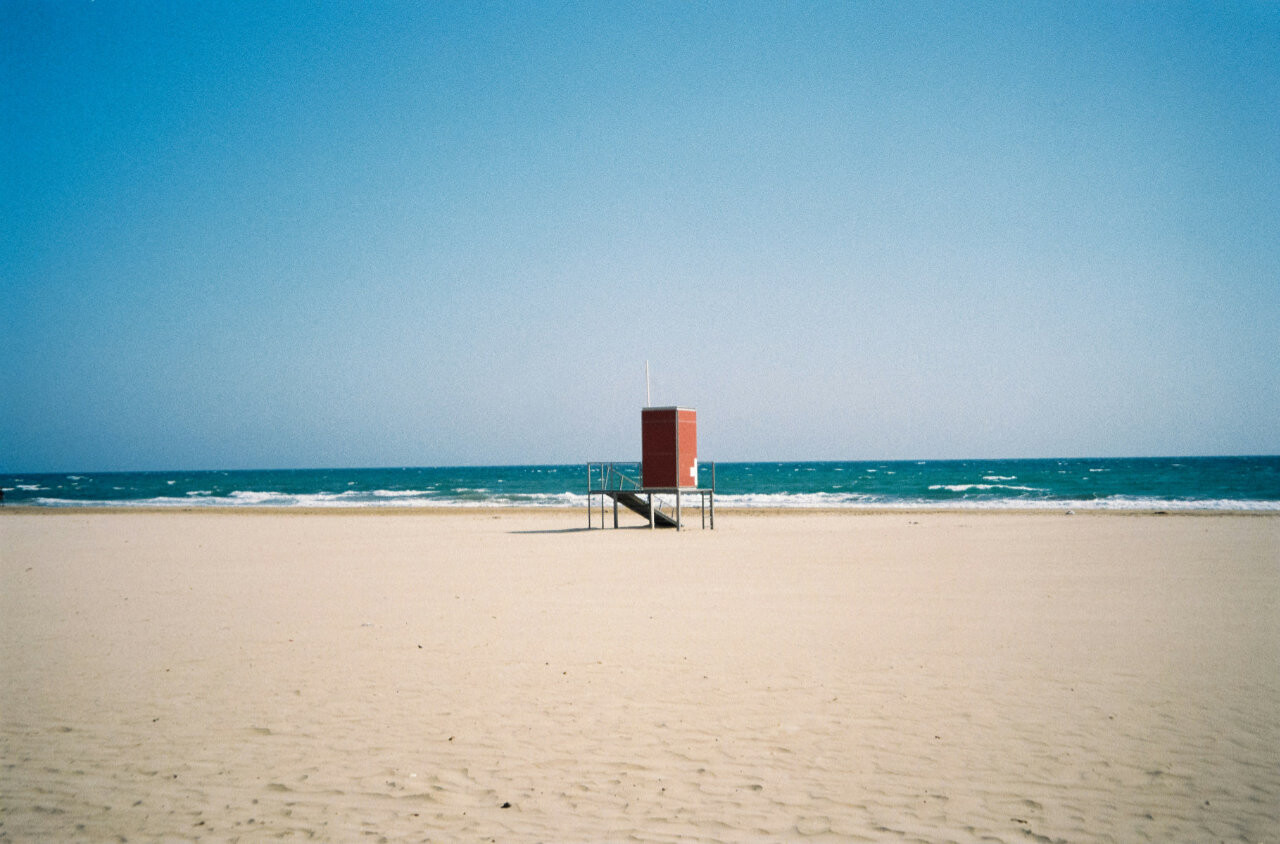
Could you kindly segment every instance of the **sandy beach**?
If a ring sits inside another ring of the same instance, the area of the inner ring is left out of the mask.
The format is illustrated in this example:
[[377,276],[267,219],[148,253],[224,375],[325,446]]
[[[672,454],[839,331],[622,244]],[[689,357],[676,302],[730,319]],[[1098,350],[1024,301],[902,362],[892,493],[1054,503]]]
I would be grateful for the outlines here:
[[1280,516],[938,513],[718,514],[715,532],[634,529],[585,531],[585,511],[458,513],[0,512],[0,841],[313,839],[337,841],[1276,841],[1280,805]]

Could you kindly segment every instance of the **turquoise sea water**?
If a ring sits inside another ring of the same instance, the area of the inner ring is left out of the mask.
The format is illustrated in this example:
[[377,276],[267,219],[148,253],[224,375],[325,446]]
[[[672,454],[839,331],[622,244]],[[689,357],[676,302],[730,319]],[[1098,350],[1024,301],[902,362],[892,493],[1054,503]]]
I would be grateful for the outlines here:
[[[716,502],[722,506],[772,507],[915,508],[1008,508],[1280,511],[1280,457],[1221,457],[852,462],[784,462],[718,463],[715,468]],[[516,466],[0,475],[6,503],[39,506],[233,506],[237,507],[586,506],[586,464],[569,465]],[[700,485],[711,486],[712,465],[700,466]],[[638,478],[637,464],[616,464]]]

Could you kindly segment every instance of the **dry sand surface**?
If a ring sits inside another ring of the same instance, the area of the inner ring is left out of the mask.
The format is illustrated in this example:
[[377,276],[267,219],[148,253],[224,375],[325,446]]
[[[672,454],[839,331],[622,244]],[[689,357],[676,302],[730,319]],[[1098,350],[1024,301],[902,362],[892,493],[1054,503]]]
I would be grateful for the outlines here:
[[318,838],[335,841],[1275,841],[1280,834],[1280,517],[918,513],[773,515],[719,514],[717,531],[585,530],[584,512],[449,514],[0,513],[0,839],[16,841]]

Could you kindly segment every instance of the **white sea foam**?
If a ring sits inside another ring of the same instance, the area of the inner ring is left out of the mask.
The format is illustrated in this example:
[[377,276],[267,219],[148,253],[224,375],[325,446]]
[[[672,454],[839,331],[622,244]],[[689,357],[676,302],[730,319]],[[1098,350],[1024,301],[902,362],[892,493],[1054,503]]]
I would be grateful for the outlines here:
[[15,488],[26,491],[38,491],[48,489],[38,484],[17,484]]
[[[779,509],[829,508],[839,509],[934,510],[1077,510],[1158,511],[1181,512],[1209,511],[1280,512],[1280,501],[1220,499],[1180,500],[1122,496],[1091,500],[1054,500],[1018,498],[993,498],[982,500],[891,499],[878,496],[847,493],[810,493],[806,494],[717,494],[715,504],[726,508]],[[482,500],[453,498],[357,498],[336,494],[292,495],[268,492],[237,492],[229,496],[183,497],[160,497],[137,500],[79,500],[41,497],[31,500],[32,505],[54,507],[105,507],[138,508],[153,507],[196,508],[213,507],[350,508],[409,507],[438,508],[493,507],[582,507],[588,502],[585,495],[570,492],[515,495]],[[691,511],[698,507],[698,499],[690,495],[688,505]]]
[[164,507],[185,508],[227,507],[234,508],[270,507],[291,508],[347,508],[352,509],[402,507],[551,507],[586,506],[587,495],[572,492],[554,493],[506,494],[481,498],[454,496],[447,497],[415,490],[377,490],[366,493],[348,490],[340,493],[291,494],[267,491],[236,491],[224,496],[215,496],[206,491],[187,493],[183,497],[167,496],[130,500],[80,500],[53,498],[35,498],[32,504],[54,507],[107,507],[140,508]]
[[[1012,497],[1018,493],[1044,492],[1031,486],[984,484],[932,485],[931,491],[965,492],[976,491],[991,493],[978,499],[901,498],[839,490],[833,492],[716,494],[716,504],[726,508],[785,509],[820,508],[910,510],[1103,510],[1184,512],[1193,511],[1225,511],[1280,512],[1280,501],[1221,499],[1175,500],[1136,496],[1116,496],[1098,499],[1049,500],[1038,496]],[[32,505],[53,507],[150,507],[203,508],[208,507],[357,508],[580,507],[589,503],[586,495],[574,492],[542,493],[480,493],[468,489],[446,494],[436,491],[415,489],[329,492],[302,494],[248,490],[214,496],[210,490],[194,490],[179,496],[163,496],[138,500],[107,500],[87,501],[50,497],[34,498]],[[691,512],[699,507],[699,497],[691,495],[685,499]],[[30,484],[22,486],[23,490],[40,487]],[[593,506],[599,506],[599,498],[591,498]]]
[[508,502],[514,506],[569,506],[586,505],[588,496],[576,493],[565,492],[563,493],[537,493],[515,496]]
[[995,482],[1000,481],[1017,480],[1016,476],[984,475],[983,480]]
[[948,485],[940,484],[929,485],[928,489],[932,491],[945,490],[955,492],[965,492],[973,490],[978,490],[985,491],[995,489],[1004,489],[1018,491],[1038,492],[1043,490],[1032,487],[1016,485],[996,484],[978,484],[952,484]]
[[281,493],[249,491],[235,491],[223,500],[233,504],[249,505],[260,504],[268,504],[274,501],[287,501],[296,498],[296,496],[288,496]]
[[813,493],[809,494],[784,494],[716,495],[716,505],[725,507],[793,509],[817,508],[911,510],[1015,510],[1086,511],[1090,510],[1190,512],[1207,511],[1280,512],[1280,501],[1266,501],[1223,499],[1173,500],[1145,497],[1120,496],[1103,499],[1048,500],[1036,498],[996,498],[977,500],[889,499],[872,495]]
[[831,508],[869,506],[874,506],[878,499],[874,496],[852,493],[815,492],[799,494],[717,494],[715,498],[716,504],[727,507],[762,508]]

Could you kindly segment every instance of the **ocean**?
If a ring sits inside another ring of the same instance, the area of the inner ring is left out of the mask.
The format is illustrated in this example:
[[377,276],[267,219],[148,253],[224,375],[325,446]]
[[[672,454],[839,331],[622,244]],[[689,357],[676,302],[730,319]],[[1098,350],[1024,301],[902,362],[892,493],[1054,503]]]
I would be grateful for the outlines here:
[[[768,508],[1038,509],[1280,511],[1280,457],[1225,457],[817,462],[722,462],[715,466],[716,501],[720,506]],[[5,504],[47,507],[87,506],[208,507],[337,507],[586,506],[587,464],[572,465],[201,471],[0,475]],[[700,485],[711,486],[712,465],[700,465]],[[618,463],[620,470],[639,478],[638,465]]]

